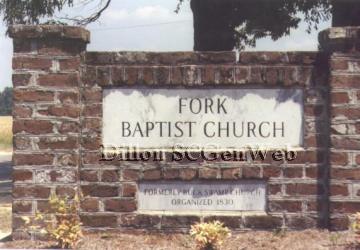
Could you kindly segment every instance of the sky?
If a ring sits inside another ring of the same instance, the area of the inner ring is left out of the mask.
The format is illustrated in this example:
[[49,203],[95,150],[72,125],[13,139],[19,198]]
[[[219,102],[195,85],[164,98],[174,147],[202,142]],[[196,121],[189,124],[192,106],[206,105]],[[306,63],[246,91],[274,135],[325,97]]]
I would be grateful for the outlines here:
[[[176,8],[178,0],[114,0],[109,7],[103,14],[99,21],[86,27],[91,31],[91,42],[88,46],[88,51],[119,51],[123,50],[130,51],[191,51],[193,48],[193,38],[192,13],[190,8],[189,1],[185,1],[177,15],[174,11]],[[297,51],[316,50],[318,43],[317,37],[318,31],[315,31],[310,34],[306,34],[306,24],[301,23],[298,29],[292,30],[290,36],[282,38],[274,42],[268,38],[262,39],[257,42],[256,48],[247,48],[247,50],[268,51],[273,51],[277,50],[284,51]],[[5,35],[6,29],[5,25],[0,23],[0,91],[7,86],[11,86],[11,76],[12,40]],[[66,15],[73,16],[88,13],[97,6],[89,5],[84,8],[79,6],[66,10],[61,13],[62,16]],[[330,27],[330,22],[324,22],[319,25],[319,31]]]

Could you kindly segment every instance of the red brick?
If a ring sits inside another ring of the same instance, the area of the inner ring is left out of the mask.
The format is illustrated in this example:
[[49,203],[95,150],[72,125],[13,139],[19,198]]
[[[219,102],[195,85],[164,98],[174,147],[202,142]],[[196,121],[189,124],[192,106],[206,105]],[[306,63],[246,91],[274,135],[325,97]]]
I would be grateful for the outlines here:
[[218,175],[219,170],[215,168],[203,168],[199,170],[199,178],[206,179],[215,179],[219,176]]
[[332,165],[336,165],[345,166],[348,164],[348,155],[347,153],[339,152],[331,152],[330,155],[330,161]]
[[97,84],[97,74],[96,67],[94,66],[87,66],[89,65],[85,66],[87,67],[81,68],[82,73],[81,78],[82,76],[83,85],[86,87],[92,87]]
[[86,89],[82,91],[82,99],[84,103],[98,103],[102,102],[102,90],[100,89]]
[[93,227],[116,227],[117,225],[117,217],[114,215],[81,215],[81,222],[82,222],[84,226]]
[[269,210],[272,212],[301,212],[302,210],[302,202],[300,201],[270,201],[269,204]]
[[78,70],[78,69],[80,66],[80,58],[78,57],[73,57],[75,58],[60,59],[59,62],[60,66],[60,70]]
[[186,168],[188,169],[180,169],[180,178],[183,180],[191,180],[195,178],[196,178],[197,174],[197,170],[193,169]]
[[356,138],[338,137],[333,137],[332,140],[332,146],[336,149],[353,150],[358,150],[360,147],[360,140]]
[[360,165],[360,154],[356,155],[356,164],[359,165]]
[[36,57],[14,57],[13,60],[13,68],[15,69],[19,69],[38,70],[48,70],[51,68],[52,64],[52,63],[51,59],[40,58]]
[[58,129],[59,133],[65,133],[63,134],[70,133],[79,133],[80,129],[80,124],[78,122],[68,121],[63,121]]
[[304,110],[304,114],[307,116],[315,116],[317,117],[322,115],[324,110],[324,107],[321,105],[305,105]]
[[18,166],[21,165],[52,165],[54,160],[54,156],[50,154],[39,154],[41,153],[23,154],[15,153],[13,156],[13,163]]
[[87,199],[83,199],[80,204],[81,209],[86,212],[98,212],[99,210],[99,204],[98,199],[90,198],[85,198]]
[[38,120],[14,120],[13,123],[13,132],[14,134],[24,132],[32,134],[43,134],[52,133],[53,131],[53,125],[50,121]]
[[182,216],[178,215],[180,216],[163,216],[161,222],[162,228],[174,228],[178,227],[179,228],[187,228],[191,225],[195,224],[196,223],[200,221],[199,217],[195,216]]
[[[206,84],[214,84],[215,82],[215,75],[216,69],[215,67],[210,65],[206,65],[202,70],[202,82]],[[178,83],[182,83],[182,75],[180,69],[181,68],[175,68],[177,69]],[[239,77],[241,76],[236,76]]]
[[128,169],[124,169],[122,172],[122,176],[123,180],[128,181],[136,181],[140,179],[140,174],[139,170]]
[[306,147],[322,147],[326,146],[326,143],[324,137],[321,135],[313,135],[305,138],[304,141]]
[[82,120],[82,126],[83,132],[101,132],[102,126],[102,120],[97,118],[87,118]]
[[141,214],[131,213],[129,214],[122,214],[121,217],[121,226],[128,227],[128,226],[136,228],[142,228],[153,227],[159,225],[160,221],[160,217],[155,215],[149,215]]
[[263,170],[263,177],[266,178],[279,178],[281,173],[281,169],[280,167],[276,167],[271,166],[267,167],[264,167]]
[[28,170],[24,170],[16,169],[17,170],[13,170],[12,175],[12,180],[15,181],[32,181],[33,177],[33,175],[32,171]]
[[155,84],[166,84],[170,83],[170,67],[154,67],[154,80]]
[[331,71],[342,70],[348,70],[348,61],[346,60],[331,60],[330,64],[331,70]]
[[137,186],[134,184],[132,184],[126,183],[122,185],[122,191],[123,197],[135,197],[137,190]]
[[79,85],[79,79],[78,74],[74,73],[60,74],[55,73],[51,74],[39,75],[38,79],[38,83],[40,86],[53,87],[78,87]]
[[251,179],[252,178],[260,178],[260,168],[258,167],[244,167],[243,166],[242,171],[243,178]]
[[333,88],[337,88],[346,89],[353,88],[355,89],[360,88],[360,76],[358,75],[333,75],[331,79],[331,85]]
[[98,137],[94,137],[84,136],[86,137],[82,137],[82,140],[81,145],[84,149],[89,150],[99,150],[101,147],[102,142],[102,138]]
[[355,120],[360,118],[360,111],[358,107],[354,106],[350,106],[346,107],[332,107],[332,117],[342,117],[342,116],[348,119],[352,119]]
[[238,83],[244,83],[248,82],[248,80],[250,72],[248,67],[236,67],[235,70],[235,82]]
[[[92,153],[83,153],[82,157],[81,157],[84,164],[99,164],[101,163],[104,164],[108,162],[102,161],[101,162],[101,158],[100,154]],[[110,163],[112,163],[111,161]]]
[[303,176],[303,168],[301,167],[288,167],[283,170],[283,174],[285,178],[302,178]]
[[60,166],[67,166],[65,167],[72,166],[78,166],[79,157],[78,156],[75,152],[75,154],[71,154],[65,153],[67,154],[58,154],[57,160],[57,164]]
[[264,229],[262,230],[269,229],[280,228],[282,225],[282,218],[280,217],[270,216],[266,215],[262,215],[260,216],[246,216],[245,219],[244,225],[246,228],[259,229]]
[[330,185],[330,196],[348,196],[349,194],[348,188],[346,184],[342,184],[344,185]]
[[119,175],[117,171],[118,170],[104,170],[102,173],[102,181],[105,182],[118,182],[120,180]]
[[225,179],[239,179],[241,176],[240,168],[225,168],[227,169],[222,169],[222,178]]
[[359,211],[360,211],[360,202],[356,202],[338,201],[332,201],[330,204],[330,212],[332,213],[349,214],[349,213],[353,214]]
[[315,201],[309,201],[307,205],[307,211],[311,212],[314,211],[319,212],[323,212],[324,210],[324,209],[326,202],[325,202],[321,200],[317,200]]
[[94,104],[90,105],[91,104],[84,106],[83,109],[82,115],[89,117],[102,117],[102,104]]
[[235,80],[235,70],[233,66],[222,66],[220,67],[219,68],[219,82],[221,82],[221,84],[234,84]]
[[38,111],[39,114],[47,116],[65,117],[74,118],[78,118],[80,114],[80,108],[77,106],[49,106],[45,109],[41,110]]
[[74,150],[78,148],[79,147],[79,143],[77,138],[73,137],[42,137],[37,144],[39,148],[39,149],[43,150],[50,149],[55,150],[66,149],[70,149]]
[[50,188],[41,186],[19,186],[15,186],[12,193],[14,198],[28,198],[32,197],[37,198],[48,198],[50,195]]
[[335,218],[331,218],[330,221],[330,229],[333,230],[341,231],[348,230],[349,228],[350,222],[348,217],[346,216],[340,216],[342,217]]
[[83,181],[96,182],[98,181],[98,177],[97,172],[96,170],[81,170],[80,175],[80,179]]
[[313,218],[309,216],[290,216],[286,218],[286,223],[289,228],[294,229],[302,230],[316,227],[318,223],[316,218]]
[[164,169],[163,173],[164,177],[164,179],[178,179],[180,176],[180,171],[179,169],[175,169],[167,168],[169,169]]
[[112,79],[112,83],[115,85],[120,85],[125,83],[125,71],[123,67],[112,67],[111,69]]
[[360,169],[356,168],[345,168],[347,169],[341,168],[331,168],[330,175],[332,179],[345,180],[360,180]]
[[349,96],[347,92],[332,92],[331,95],[331,102],[334,104],[346,104],[350,102],[350,100]]
[[314,163],[319,163],[323,162],[324,158],[324,153],[320,151],[298,151],[297,154],[296,158],[292,161],[288,162],[291,164],[297,164]]
[[84,196],[101,197],[116,197],[119,195],[118,188],[117,186],[96,185],[83,185],[82,187],[82,191]]
[[37,210],[42,213],[51,213],[52,211],[51,206],[49,202],[50,201],[37,201]]
[[14,105],[12,113],[14,118],[30,118],[32,116],[32,112],[33,112],[31,107],[22,106],[18,105]]
[[31,74],[27,73],[22,73],[20,74],[14,74],[12,75],[12,79],[13,87],[28,86],[30,84]]
[[56,189],[56,194],[59,196],[63,197],[67,197],[71,199],[75,197],[75,195],[76,191],[74,187],[64,186],[57,186]]
[[313,184],[295,183],[297,184],[290,184],[286,185],[286,193],[289,195],[322,195],[324,192],[323,187],[319,185]]
[[12,208],[12,212],[15,213],[28,213],[32,212],[32,202],[30,201],[13,201]]
[[157,169],[153,169],[151,170],[145,170],[143,173],[143,178],[146,180],[157,180],[161,178],[161,171]]
[[101,86],[107,86],[109,85],[111,80],[110,77],[110,68],[108,67],[98,67],[97,70],[97,83]]
[[309,178],[314,178],[314,179],[318,178],[322,178],[323,174],[324,171],[323,171],[322,167],[318,166],[320,167],[311,167],[305,168],[306,177]]
[[14,101],[19,103],[20,102],[50,102],[54,101],[54,93],[49,91],[31,90],[14,89],[13,94]]
[[30,138],[24,137],[14,137],[13,139],[13,143],[14,149],[19,150],[26,150],[31,149],[31,143]]
[[61,103],[66,105],[77,104],[79,103],[79,94],[76,92],[58,92],[58,99]]
[[118,212],[132,212],[136,210],[137,209],[137,205],[135,201],[136,200],[130,199],[110,199],[112,200],[108,200],[104,201],[105,210],[107,211]]
[[100,89],[86,89],[82,91],[82,100],[86,103],[98,103],[102,102],[102,90]]
[[281,189],[281,184],[269,184],[268,187],[268,193],[271,195],[277,195],[281,194],[282,190],[281,192],[282,187]]

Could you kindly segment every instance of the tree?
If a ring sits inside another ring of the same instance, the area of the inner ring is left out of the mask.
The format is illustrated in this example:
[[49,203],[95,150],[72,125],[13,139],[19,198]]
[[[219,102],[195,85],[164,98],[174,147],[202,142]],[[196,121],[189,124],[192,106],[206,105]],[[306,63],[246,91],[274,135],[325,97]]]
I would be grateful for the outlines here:
[[0,93],[0,116],[9,115],[13,114],[12,113],[12,88],[8,87],[7,87],[1,92]]
[[[230,50],[234,48],[243,49],[245,45],[251,46],[255,46],[258,39],[268,36],[275,40],[290,34],[290,28],[297,28],[301,20],[300,15],[308,23],[308,33],[313,29],[317,29],[318,22],[327,20],[333,15],[333,27],[350,26],[360,26],[360,1],[354,0],[255,0],[191,0],[191,6],[194,17],[194,50],[202,51],[213,50],[211,51]],[[185,0],[180,0],[180,3]]]
[[[53,18],[56,13],[61,11],[66,7],[73,7],[76,1],[77,0],[0,0],[0,13],[2,13],[4,17],[4,21],[7,25],[18,24],[38,24],[45,18]],[[72,18],[64,17],[60,18],[60,20],[67,21],[73,21],[77,25],[86,25],[99,19],[103,12],[109,7],[112,0],[83,0],[79,2],[84,6],[92,2],[98,2],[98,9],[94,11],[94,13],[89,16],[84,18],[80,17],[76,17]]]
[[341,0],[343,1],[338,0],[333,2],[332,15],[333,19],[332,22],[332,26],[335,27],[356,26],[360,26],[360,1],[356,0]]
[[[297,28],[301,20],[299,13],[308,24],[308,30],[316,29],[319,22],[330,18],[333,13],[333,26],[360,26],[360,0],[190,0],[194,18],[194,50],[211,50],[215,51],[222,50],[231,50],[234,48],[242,49],[246,45],[255,46],[257,39],[269,36],[274,40],[289,34],[292,28]],[[37,24],[45,18],[53,18],[56,13],[61,11],[65,7],[73,7],[76,0],[0,0],[0,10],[3,14],[5,23],[9,25],[14,23],[27,24]],[[60,20],[71,21],[78,25],[85,25],[98,20],[102,13],[109,7],[112,0],[83,0],[79,1],[84,5],[91,3],[98,3],[98,8],[94,13],[87,17],[83,18],[79,17],[73,18],[66,17],[60,18]],[[179,0],[178,10],[181,3],[188,0]]]

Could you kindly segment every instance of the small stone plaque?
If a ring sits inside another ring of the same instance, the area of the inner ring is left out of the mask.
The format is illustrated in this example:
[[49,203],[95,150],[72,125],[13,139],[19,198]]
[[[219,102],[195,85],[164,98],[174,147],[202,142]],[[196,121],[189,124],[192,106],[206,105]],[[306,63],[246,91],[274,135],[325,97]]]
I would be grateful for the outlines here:
[[246,180],[240,181],[210,181],[188,182],[182,182],[176,181],[156,183],[150,182],[143,182],[139,184],[138,202],[140,211],[179,211],[183,212],[190,211],[194,211],[198,212],[205,211],[226,211],[230,212],[253,211],[265,211],[266,203],[266,183],[262,181]]

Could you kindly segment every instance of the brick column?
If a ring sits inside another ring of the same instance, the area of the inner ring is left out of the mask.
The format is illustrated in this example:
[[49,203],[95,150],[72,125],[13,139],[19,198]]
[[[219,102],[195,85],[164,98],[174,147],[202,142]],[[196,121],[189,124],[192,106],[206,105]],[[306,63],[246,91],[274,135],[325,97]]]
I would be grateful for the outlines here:
[[21,217],[25,215],[33,215],[36,210],[46,211],[48,204],[48,199],[51,193],[73,197],[77,189],[78,181],[80,133],[80,75],[81,55],[86,49],[86,45],[89,41],[89,32],[83,28],[66,26],[14,26],[9,29],[10,37],[14,38],[13,79],[14,94],[13,117],[14,149],[13,162],[14,167],[13,176],[13,238],[18,239],[31,237]]
[[329,163],[330,173],[329,178],[330,194],[330,224],[332,229],[338,230],[347,229],[349,222],[348,215],[360,211],[360,103],[360,27],[342,27],[338,28],[330,28],[320,33],[319,38],[322,49],[329,54],[329,77],[330,129],[330,156]]

